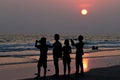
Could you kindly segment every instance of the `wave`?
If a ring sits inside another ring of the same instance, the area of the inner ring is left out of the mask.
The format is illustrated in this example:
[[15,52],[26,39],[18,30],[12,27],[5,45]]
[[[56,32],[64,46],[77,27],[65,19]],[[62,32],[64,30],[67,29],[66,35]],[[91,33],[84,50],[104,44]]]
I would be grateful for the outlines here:
[[[47,44],[52,45],[50,44],[54,42],[53,38],[53,34],[52,37],[50,33],[49,35],[47,34],[43,34],[45,35],[41,34],[42,35],[35,34],[0,34],[0,52],[8,52],[21,51],[34,50],[38,50],[34,47],[35,41],[36,40],[40,39],[41,36],[45,36],[46,37],[48,41],[47,40]],[[85,37],[84,41],[85,45],[84,47],[85,49],[92,48],[92,46],[96,46],[100,48],[120,48],[120,36],[118,35],[82,35]],[[77,42],[77,38],[76,40],[77,36],[75,35],[61,35],[61,40],[60,40],[63,46],[64,44],[64,40],[67,39],[72,39],[76,42]],[[50,48],[49,48],[50,50],[52,49]],[[74,48],[73,46],[72,48]]]
[[[14,43],[9,44],[11,43],[7,44],[9,43],[4,44],[0,44],[0,52],[6,52],[19,51],[33,50],[37,50],[34,46],[34,42],[32,43],[16,43],[12,44]],[[88,41],[90,42],[86,41],[85,44],[84,48],[86,49],[87,48],[92,48],[92,46],[96,46],[100,48],[120,48],[120,41]],[[51,45],[49,41],[47,44]],[[49,48],[50,50],[52,49],[50,48]],[[72,48],[74,48],[73,46]]]

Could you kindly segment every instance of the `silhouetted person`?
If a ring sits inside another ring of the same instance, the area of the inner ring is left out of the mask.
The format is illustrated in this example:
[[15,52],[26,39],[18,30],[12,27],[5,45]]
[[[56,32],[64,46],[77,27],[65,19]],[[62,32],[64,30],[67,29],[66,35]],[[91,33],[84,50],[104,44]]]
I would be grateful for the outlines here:
[[76,44],[75,45],[73,40],[71,40],[72,45],[76,47],[76,74],[80,73],[79,72],[79,67],[81,67],[81,71],[80,74],[83,75],[84,74],[83,69],[83,63],[82,56],[84,55],[83,48],[84,45],[83,40],[83,36],[79,35],[81,36],[78,36],[78,38],[79,42]]
[[46,38],[44,37],[42,37],[41,40],[37,41],[36,39],[35,46],[36,47],[39,49],[40,49],[40,56],[37,67],[38,68],[38,72],[37,77],[40,77],[40,73],[41,69],[40,69],[43,65],[44,71],[44,76],[46,76],[46,72],[47,64],[47,56],[48,46],[46,44]]
[[98,50],[98,47],[96,46],[92,46],[92,50]]
[[71,70],[70,66],[71,58],[70,59],[71,48],[69,44],[69,40],[67,38],[64,42],[65,46],[64,45],[62,51],[63,49],[63,59],[64,71],[64,75],[66,75],[66,69],[68,66],[68,75],[70,75],[70,70]]
[[53,45],[52,44],[53,50],[53,57],[55,69],[55,76],[58,76],[59,74],[59,68],[58,61],[61,56],[62,58],[62,45],[59,41],[60,37],[59,34],[55,34],[54,37],[55,41]]

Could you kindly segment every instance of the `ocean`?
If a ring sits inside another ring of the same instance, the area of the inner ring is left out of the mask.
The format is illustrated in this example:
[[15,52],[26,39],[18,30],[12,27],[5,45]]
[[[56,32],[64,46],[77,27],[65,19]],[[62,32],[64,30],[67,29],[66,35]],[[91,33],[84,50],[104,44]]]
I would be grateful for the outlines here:
[[[18,64],[22,63],[26,63],[37,62],[37,61],[39,58],[40,53],[38,49],[34,47],[35,43],[35,40],[39,40],[43,36],[47,38],[47,45],[48,43],[50,45],[54,43],[54,34],[0,34],[0,65]],[[98,55],[93,54],[93,52],[105,51],[106,50],[120,50],[120,35],[118,34],[87,34],[81,34],[84,36],[84,40],[83,40],[85,44],[84,49],[85,54],[84,59],[85,57],[89,58],[93,58],[105,55],[98,54]],[[75,42],[76,43],[78,42],[77,38],[79,34],[60,34],[60,41],[62,44],[63,47],[64,45],[64,40],[67,39],[73,39]],[[52,61],[53,59],[52,52],[52,48],[49,48],[48,55],[48,61]],[[76,49],[72,46],[72,51],[71,58],[73,59],[75,58],[75,54],[74,54]],[[93,45],[94,46],[96,46],[99,48],[96,50],[92,50]],[[112,54],[107,54],[110,55],[114,55]],[[117,55],[119,54],[114,54]]]
[[[39,40],[40,38],[44,36],[45,37],[47,38],[47,44],[52,44],[54,41],[54,33],[53,35],[51,34],[52,35],[48,34],[0,34],[0,52],[14,52],[19,51],[34,50],[38,50],[34,47],[35,41],[35,40]],[[111,49],[109,48],[114,49],[112,48],[116,49],[120,48],[120,35],[112,34],[104,34],[106,35],[100,34],[99,35],[93,34],[83,34],[84,38],[84,42],[85,44],[84,49],[89,49],[93,46],[97,46],[99,48],[107,48]],[[77,42],[77,36],[79,35],[75,34],[69,35],[71,34],[66,35],[62,34],[61,37],[60,42],[61,40],[62,45],[65,45],[63,44],[65,39],[74,39],[75,42]]]

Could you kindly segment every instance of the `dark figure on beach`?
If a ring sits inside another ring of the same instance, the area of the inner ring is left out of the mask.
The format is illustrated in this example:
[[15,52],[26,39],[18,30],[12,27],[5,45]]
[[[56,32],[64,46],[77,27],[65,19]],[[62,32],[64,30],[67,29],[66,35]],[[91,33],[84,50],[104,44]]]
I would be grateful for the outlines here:
[[66,75],[66,69],[68,66],[68,75],[70,75],[70,70],[71,70],[70,66],[71,58],[70,59],[71,47],[69,45],[69,40],[67,38],[64,43],[66,45],[62,47],[64,48],[62,49],[63,51],[63,59],[64,71],[64,75]]
[[79,41],[76,45],[73,40],[71,40],[72,46],[75,46],[76,48],[76,74],[79,74],[79,67],[81,67],[81,71],[80,74],[83,75],[84,74],[83,67],[83,63],[82,56],[84,55],[83,48],[84,45],[83,40],[83,36],[80,35],[78,38]]
[[92,50],[98,50],[98,47],[96,46],[92,46]]
[[36,39],[35,46],[36,47],[39,49],[40,49],[40,57],[37,65],[38,71],[37,77],[40,77],[40,73],[41,69],[40,69],[43,65],[44,71],[44,76],[46,76],[46,72],[47,64],[47,56],[48,46],[46,44],[46,38],[44,37],[42,37],[41,40],[37,41]]
[[55,76],[58,76],[59,74],[59,68],[58,61],[60,57],[61,59],[62,55],[62,45],[59,41],[60,37],[59,34],[55,34],[54,37],[55,41],[53,45],[52,44],[53,50],[53,57],[55,69]]

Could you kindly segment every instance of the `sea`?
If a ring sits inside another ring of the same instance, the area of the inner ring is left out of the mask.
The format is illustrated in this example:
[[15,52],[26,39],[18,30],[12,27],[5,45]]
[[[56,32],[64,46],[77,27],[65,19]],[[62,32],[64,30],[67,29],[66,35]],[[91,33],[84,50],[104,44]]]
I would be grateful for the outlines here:
[[[47,40],[46,44],[51,45],[53,44],[55,40],[54,39],[54,34],[50,34],[46,33],[48,34],[0,34],[0,65],[16,64],[17,62],[17,64],[21,63],[36,62],[39,58],[40,53],[39,48],[38,50],[35,46],[35,42],[36,40],[40,40],[41,37],[46,37],[47,39]],[[85,54],[90,54],[97,51],[98,53],[98,51],[111,50],[120,50],[120,35],[118,34],[60,34],[60,41],[62,44],[63,47],[64,45],[64,40],[67,39],[73,39],[76,44],[78,41],[77,39],[79,35],[82,35],[84,38],[83,42],[85,43],[84,47],[83,51],[84,49]],[[49,61],[53,60],[52,53],[52,48],[49,48],[48,55],[48,59]],[[75,58],[75,50],[76,50],[74,46],[70,46],[72,47],[72,58]],[[94,46],[98,48],[94,50],[92,48]],[[71,45],[71,42],[70,43]]]
[[[52,45],[52,44],[54,41],[54,34],[0,34],[0,52],[15,52],[19,51],[20,53],[20,51],[37,50],[34,46],[35,44],[35,40],[40,40],[41,37],[46,37],[47,39],[47,43],[48,45]],[[90,49],[93,47],[91,46],[96,46],[100,49],[104,48],[115,49],[119,49],[120,47],[120,35],[118,34],[82,34],[84,38],[84,40],[83,40],[85,44],[84,49]],[[64,40],[67,39],[73,39],[77,44],[77,40],[78,34],[60,34],[61,38],[60,36],[60,40],[62,44],[63,46],[64,44]]]

